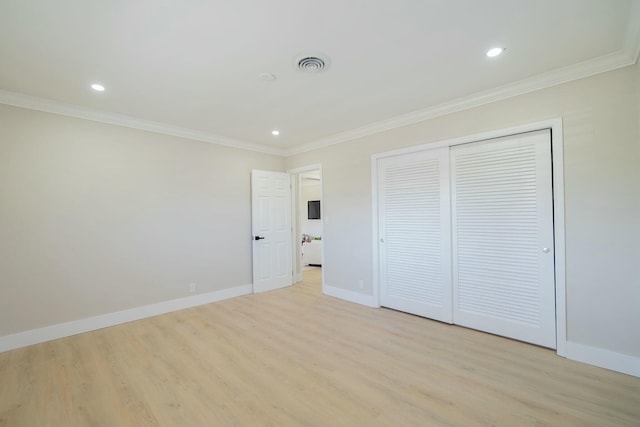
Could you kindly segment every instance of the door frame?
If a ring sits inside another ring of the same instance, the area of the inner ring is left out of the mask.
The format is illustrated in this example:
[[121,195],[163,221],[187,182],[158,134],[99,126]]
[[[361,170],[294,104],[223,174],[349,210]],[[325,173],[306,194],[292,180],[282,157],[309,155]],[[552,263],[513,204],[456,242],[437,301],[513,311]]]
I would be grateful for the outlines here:
[[[301,213],[300,196],[301,198],[301,173],[320,170],[320,197],[321,201],[320,206],[320,216],[322,223],[323,234],[322,237],[322,247],[321,251],[322,257],[322,267],[321,271],[322,281],[322,291],[325,292],[324,273],[324,269],[326,262],[325,254],[326,240],[324,229],[325,223],[324,204],[324,194],[323,185],[324,177],[321,163],[319,163],[286,170],[291,176],[291,184],[292,234],[292,247],[297,249],[292,251],[293,255],[292,265],[293,269],[294,284],[302,280],[302,256],[298,246],[300,244],[301,228],[299,224],[299,220]],[[296,218],[295,222],[292,218]]]
[[566,287],[565,242],[564,166],[563,149],[563,121],[561,117],[497,130],[429,143],[425,143],[410,147],[371,155],[372,211],[372,253],[374,302],[380,307],[379,244],[378,190],[378,160],[382,158],[432,149],[476,142],[550,128],[551,136],[552,163],[554,239],[555,285],[556,339],[556,351],[558,355],[566,357],[566,344],[567,340],[566,325]]

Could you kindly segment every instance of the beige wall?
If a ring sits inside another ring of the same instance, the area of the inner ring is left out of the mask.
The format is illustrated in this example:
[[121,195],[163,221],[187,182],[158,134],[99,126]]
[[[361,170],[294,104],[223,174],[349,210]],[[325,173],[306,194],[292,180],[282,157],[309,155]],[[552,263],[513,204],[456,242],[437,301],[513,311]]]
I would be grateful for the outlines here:
[[189,282],[196,283],[198,293],[251,284],[250,173],[251,168],[283,171],[283,158],[67,117],[0,105],[0,336],[58,323],[186,296]]
[[[564,119],[567,299],[567,340],[633,356],[640,356],[640,338],[637,327],[640,323],[640,194],[639,71],[637,65],[434,119],[287,158],[287,169],[320,162],[323,168],[324,212],[329,221],[325,226],[323,239],[325,247],[324,278],[327,285],[372,295],[371,155],[399,148],[433,142],[560,117]],[[366,289],[358,290],[358,279],[364,279]]]

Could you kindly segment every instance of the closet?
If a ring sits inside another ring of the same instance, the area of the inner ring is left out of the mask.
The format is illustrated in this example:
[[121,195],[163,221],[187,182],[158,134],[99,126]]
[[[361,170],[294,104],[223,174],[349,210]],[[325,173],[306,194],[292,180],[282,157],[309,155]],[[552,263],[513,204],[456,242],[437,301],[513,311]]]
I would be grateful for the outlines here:
[[380,301],[383,306],[548,347],[555,348],[555,310],[552,164],[550,131],[548,129],[495,139],[379,158],[377,168]]

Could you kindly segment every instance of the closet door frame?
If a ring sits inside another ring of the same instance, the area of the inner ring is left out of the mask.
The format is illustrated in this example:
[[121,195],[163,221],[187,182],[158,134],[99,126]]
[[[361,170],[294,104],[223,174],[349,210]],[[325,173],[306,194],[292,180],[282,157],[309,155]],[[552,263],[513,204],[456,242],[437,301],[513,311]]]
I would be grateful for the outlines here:
[[378,160],[386,157],[457,145],[509,136],[522,133],[546,129],[550,129],[551,135],[554,224],[555,299],[556,303],[556,353],[561,356],[566,356],[566,290],[565,267],[565,224],[563,150],[563,137],[562,118],[557,118],[504,129],[465,136],[457,138],[425,144],[421,144],[402,149],[375,154],[371,156],[372,196],[372,253],[374,302],[380,307],[380,272],[379,257],[380,245],[378,207]]

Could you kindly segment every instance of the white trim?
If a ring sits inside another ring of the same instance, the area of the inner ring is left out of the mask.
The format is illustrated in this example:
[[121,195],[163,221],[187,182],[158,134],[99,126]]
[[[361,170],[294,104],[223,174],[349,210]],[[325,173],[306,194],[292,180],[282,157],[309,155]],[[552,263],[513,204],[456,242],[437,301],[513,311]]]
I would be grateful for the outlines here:
[[638,54],[624,50],[615,52],[590,60],[558,69],[529,78],[454,100],[371,124],[322,139],[294,147],[286,151],[287,156],[303,153],[408,125],[495,102],[598,74],[635,64]]
[[561,118],[553,119],[530,123],[509,128],[460,137],[447,140],[413,146],[396,150],[371,155],[372,171],[371,175],[372,193],[372,233],[373,237],[372,246],[373,284],[374,291],[372,298],[379,304],[380,300],[379,293],[379,264],[378,260],[379,248],[377,201],[378,175],[377,164],[379,159],[403,154],[412,153],[425,150],[476,142],[544,129],[551,129],[552,141],[552,153],[554,213],[554,239],[556,294],[556,350],[558,355],[566,356],[566,308],[565,243],[565,222],[563,138],[563,123]]
[[373,269],[372,274],[373,298],[374,303],[378,306],[381,306],[381,302],[379,276],[379,271],[380,267],[379,262],[379,245],[380,241],[379,232],[378,198],[378,190],[379,186],[378,175],[378,159],[383,157],[380,155],[374,154],[371,159],[371,163],[372,205],[372,249],[373,253],[372,260],[372,265]]
[[566,344],[566,357],[569,359],[597,366],[603,368],[637,377],[640,377],[640,357],[628,355],[611,351],[574,342],[568,341]]
[[[443,140],[434,142],[424,143],[416,145],[394,150],[378,153],[372,155],[372,160],[398,155],[412,153],[422,151],[426,149],[433,149],[493,139],[529,132],[545,129],[552,129],[562,124],[562,119],[558,118],[524,124],[502,129],[490,131]],[[552,132],[552,135],[559,137],[561,142],[562,135],[557,135]]]
[[285,150],[265,145],[248,142],[217,135],[211,133],[167,124],[138,118],[121,114],[107,112],[57,101],[8,91],[0,90],[0,104],[4,104],[51,113],[89,120],[104,123],[183,138],[241,149],[281,156],[286,155]]
[[299,185],[300,180],[297,174],[289,174],[290,178],[290,193],[291,227],[291,234],[290,238],[291,240],[292,278],[292,283],[295,284],[302,280],[302,270],[299,261],[299,252],[300,252],[298,244],[298,229],[297,225],[299,221],[299,218],[297,205],[300,192]]
[[566,344],[567,340],[566,321],[566,283],[565,254],[566,250],[565,245],[565,204],[564,185],[563,122],[561,118],[553,120],[550,126],[551,130],[552,162],[553,190],[554,216],[554,243],[556,298],[556,351],[559,356],[566,356]]
[[634,64],[637,62],[640,54],[640,1],[632,1],[631,8],[629,15],[623,47],[623,51],[627,53],[630,61]]
[[0,337],[0,352],[49,341],[104,328],[188,308],[211,303],[252,293],[252,285],[249,284],[202,294],[190,296],[105,314],[30,330]]
[[314,164],[295,168],[287,170],[287,173],[294,174],[298,174],[304,172],[316,170],[322,170],[322,164],[320,163],[316,163],[318,164]]
[[323,294],[344,300],[374,308],[380,308],[379,304],[375,301],[373,296],[364,294],[341,288],[330,286],[323,282]]

